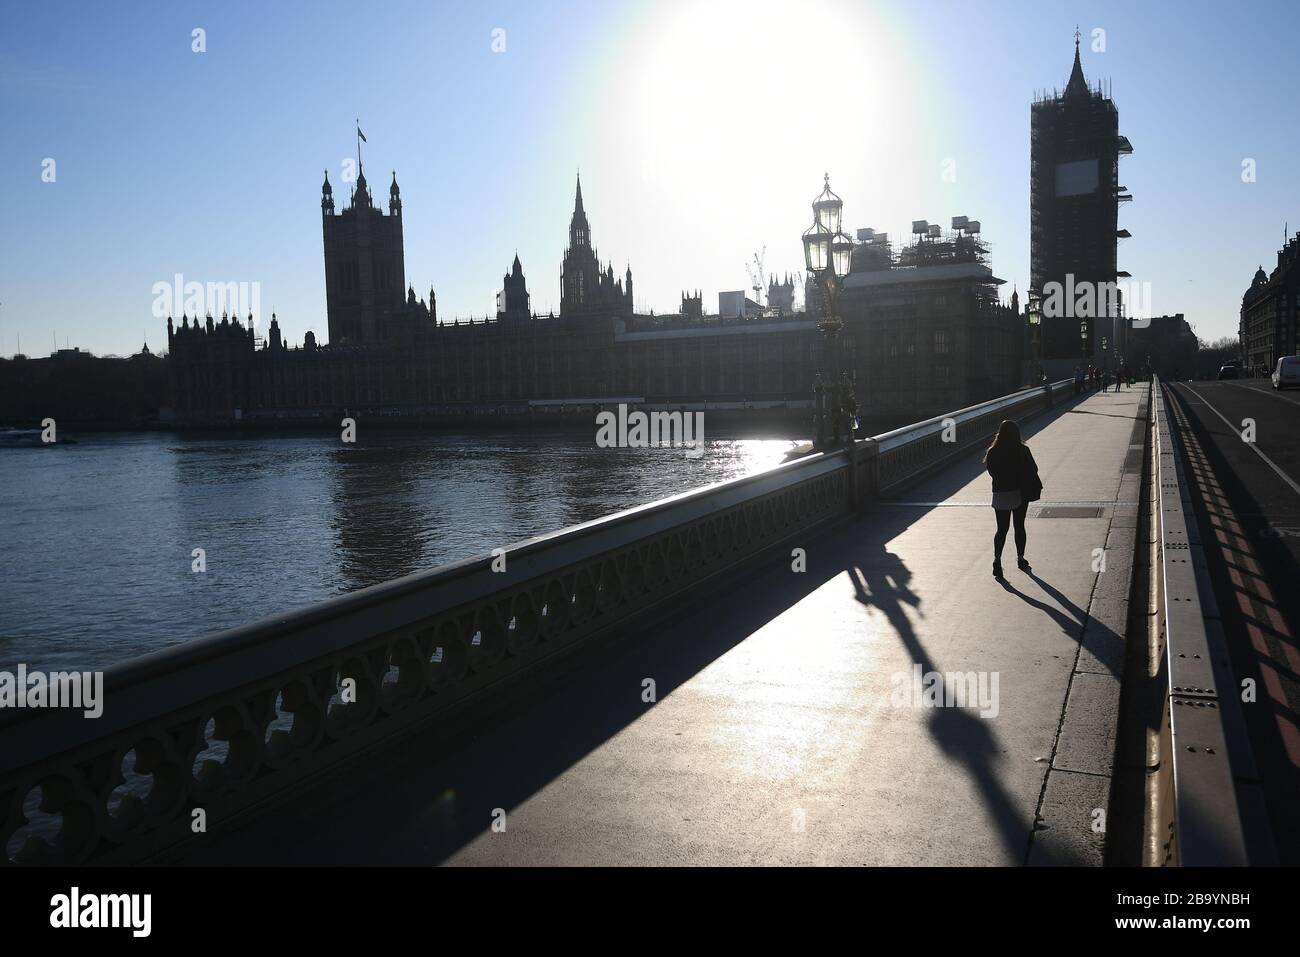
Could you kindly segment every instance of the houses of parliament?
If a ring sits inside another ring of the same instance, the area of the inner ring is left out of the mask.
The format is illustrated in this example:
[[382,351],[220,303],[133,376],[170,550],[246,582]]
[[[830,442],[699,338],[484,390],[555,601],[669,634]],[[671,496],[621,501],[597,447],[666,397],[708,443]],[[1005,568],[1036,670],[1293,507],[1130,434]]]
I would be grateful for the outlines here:
[[[774,283],[763,311],[729,318],[704,314],[701,295],[683,294],[680,313],[656,316],[633,313],[633,270],[618,274],[598,256],[578,180],[560,274],[560,314],[533,313],[526,278],[517,254],[501,282],[495,318],[439,322],[435,292],[421,299],[405,279],[402,196],[394,172],[386,212],[377,205],[362,168],[345,209],[339,210],[327,175],[320,189],[329,341],[321,344],[310,330],[300,346],[288,345],[273,314],[265,341],[254,334],[253,317],[167,318],[174,421],[183,428],[321,421],[342,414],[402,419],[464,415],[528,414],[625,401],[688,407],[699,402],[796,409],[806,418],[823,347],[813,314],[792,310],[793,284]],[[858,400],[880,415],[941,412],[1012,391],[1019,383],[1023,324],[1012,308],[997,302],[997,281],[982,260],[961,269],[916,269],[916,249],[882,257],[880,246],[864,244],[854,254],[854,271],[874,274],[848,281],[840,299],[847,369],[856,381]]]

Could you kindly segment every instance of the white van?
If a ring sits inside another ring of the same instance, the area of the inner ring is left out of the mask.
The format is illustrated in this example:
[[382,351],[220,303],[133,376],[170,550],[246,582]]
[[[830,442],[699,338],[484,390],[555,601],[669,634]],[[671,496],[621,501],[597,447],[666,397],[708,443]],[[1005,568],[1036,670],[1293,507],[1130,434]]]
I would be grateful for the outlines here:
[[1271,376],[1273,388],[1279,390],[1292,386],[1300,386],[1300,356],[1293,355],[1280,358],[1274,371]]

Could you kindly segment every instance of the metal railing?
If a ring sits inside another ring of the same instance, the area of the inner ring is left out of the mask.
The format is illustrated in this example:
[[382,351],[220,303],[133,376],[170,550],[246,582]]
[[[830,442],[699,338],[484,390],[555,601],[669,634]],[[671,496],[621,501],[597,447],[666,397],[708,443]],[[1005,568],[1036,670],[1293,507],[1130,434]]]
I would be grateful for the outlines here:
[[283,802],[388,746],[446,721],[455,711],[526,681],[548,663],[648,626],[709,584],[812,534],[872,499],[883,485],[893,489],[990,436],[990,422],[1047,408],[1060,382],[952,413],[963,443],[940,442],[930,422],[645,505],[511,546],[501,552],[402,578],[128,661],[105,672],[103,716],[91,721],[75,710],[0,710],[0,863],[122,863],[176,856],[192,840],[196,810],[223,827],[258,809]]

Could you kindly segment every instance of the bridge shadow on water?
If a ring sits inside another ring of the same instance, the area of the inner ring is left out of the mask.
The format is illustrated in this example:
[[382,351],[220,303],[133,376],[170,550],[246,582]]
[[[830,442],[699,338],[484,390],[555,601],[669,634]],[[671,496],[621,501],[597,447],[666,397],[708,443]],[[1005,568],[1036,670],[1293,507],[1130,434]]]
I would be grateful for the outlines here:
[[[201,847],[185,860],[197,864],[439,864],[491,829],[493,809],[511,812],[654,707],[641,700],[641,682],[652,674],[661,701],[723,655],[832,580],[845,574],[859,602],[877,608],[908,655],[926,671],[944,671],[913,628],[913,616],[924,617],[920,598],[910,590],[911,573],[903,557],[886,546],[933,507],[876,507],[829,531],[821,531],[809,542],[807,572],[791,575],[789,550],[775,550],[766,566],[752,567],[723,580],[685,609],[608,647],[583,654],[581,666],[515,695],[508,706],[490,715],[470,710],[445,727],[407,743],[399,756],[389,755]],[[1000,749],[988,722],[971,709],[935,708],[928,713],[928,730],[945,755],[976,784],[1008,861],[1025,861],[1033,825],[999,780]],[[942,502],[983,473],[982,450],[972,450],[909,491],[907,496]],[[1034,577],[1040,588],[1068,610],[1066,614],[1009,587],[1069,631],[1082,632],[1082,612],[1042,579]],[[1025,424],[1027,440],[1087,396],[1062,404]],[[991,516],[970,508],[973,519],[992,526]]]

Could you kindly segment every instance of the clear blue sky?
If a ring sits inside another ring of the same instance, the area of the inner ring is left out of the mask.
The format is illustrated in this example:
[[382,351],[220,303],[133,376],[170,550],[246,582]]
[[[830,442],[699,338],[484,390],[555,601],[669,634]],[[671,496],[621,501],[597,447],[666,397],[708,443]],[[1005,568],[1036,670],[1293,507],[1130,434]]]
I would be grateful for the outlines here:
[[[181,272],[188,280],[261,283],[262,329],[273,308],[291,341],[326,332],[318,187],[327,168],[341,200],[340,163],[354,152],[354,117],[361,117],[367,173],[380,202],[395,168],[404,199],[407,276],[422,297],[433,282],[442,318],[486,314],[515,251],[521,256],[536,310],[558,308],[560,265],[578,167],[596,244],[618,273],[632,263],[638,310],[673,311],[682,288],[701,288],[713,308],[717,291],[748,286],[744,263],[764,246],[769,272],[800,268],[799,238],[825,171],[846,202],[846,225],[905,233],[910,219],[980,218],[998,275],[1024,290],[1028,274],[1028,108],[1036,89],[1065,86],[1079,24],[1087,78],[1108,80],[1135,152],[1120,168],[1136,201],[1121,208],[1121,266],[1151,286],[1156,313],[1184,312],[1205,339],[1235,333],[1239,299],[1258,263],[1272,268],[1286,222],[1300,229],[1300,116],[1295,96],[1300,8],[1293,0],[1255,3],[843,2],[375,2],[170,2],[8,4],[0,40],[0,164],[7,185],[0,231],[0,353],[45,354],[56,339],[101,353],[165,347],[165,328],[152,315],[153,285]],[[206,29],[206,53],[191,52],[193,28]],[[1244,158],[1256,160],[1257,182],[1241,182]],[[45,158],[56,160],[56,182],[41,181]],[[1089,49],[1096,28],[1105,30],[1105,53]],[[491,50],[496,28],[505,30],[505,52]],[[955,183],[941,177],[947,158],[955,161]]]

